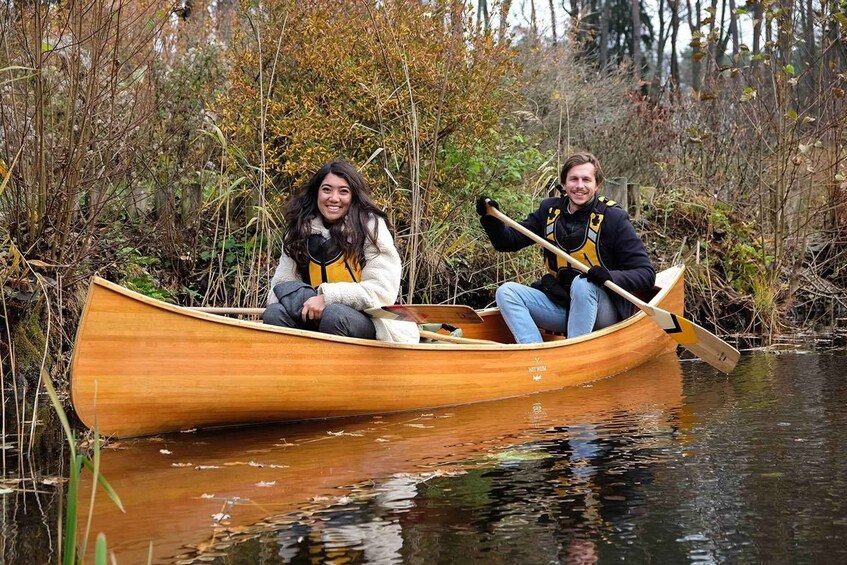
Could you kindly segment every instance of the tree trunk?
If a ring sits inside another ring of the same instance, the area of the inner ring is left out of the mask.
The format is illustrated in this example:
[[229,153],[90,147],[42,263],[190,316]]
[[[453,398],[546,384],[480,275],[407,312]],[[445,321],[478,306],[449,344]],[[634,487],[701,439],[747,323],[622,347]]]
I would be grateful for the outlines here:
[[609,63],[608,56],[609,32],[609,24],[611,16],[611,4],[612,0],[603,0],[603,5],[602,14],[600,22],[600,45],[599,56],[600,68],[604,70]]
[[732,44],[732,56],[733,62],[736,62],[740,48],[740,44],[738,28],[738,17],[736,13],[736,5],[735,0],[729,0],[729,15],[730,19],[729,26],[729,33]]
[[509,11],[511,6],[512,0],[503,0],[500,6],[499,18],[499,22],[498,41],[502,43],[505,39],[508,26],[507,20]]
[[640,79],[641,71],[641,51],[640,40],[641,32],[640,9],[640,0],[631,0],[632,34],[632,55],[634,75],[636,79]]
[[539,38],[537,19],[535,4],[535,0],[530,0],[530,34],[533,40],[533,41],[537,41]]
[[691,0],[686,0],[688,15],[688,23],[690,32],[692,36],[691,48],[692,46],[691,79],[691,86],[693,91],[697,92],[701,90],[700,61],[703,57],[702,45],[702,41],[697,35],[701,26],[701,7],[700,0],[696,0],[694,9],[692,11]]
[[677,47],[679,28],[679,0],[669,0],[669,6],[671,10],[671,47],[670,70],[670,83],[671,87],[674,91],[678,90],[680,83],[680,77]]
[[651,93],[654,100],[658,101],[661,91],[664,66],[664,51],[667,40],[667,35],[665,21],[665,0],[659,0],[658,5],[657,13],[659,24],[658,41],[656,53],[656,64],[651,83]]
[[553,45],[556,45],[558,41],[556,23],[556,18],[555,5],[553,0],[549,0],[549,6],[551,26],[552,36]]
[[481,27],[486,33],[489,29],[490,23],[488,4],[487,0],[479,0],[477,10],[477,21],[478,27],[481,23]]
[[818,115],[815,92],[818,79],[825,80],[826,73],[817,59],[818,54],[815,27],[814,0],[805,0],[804,5],[803,24],[803,35],[805,44],[803,48],[803,80],[800,94],[803,105],[816,104],[813,108],[808,108],[813,115]]

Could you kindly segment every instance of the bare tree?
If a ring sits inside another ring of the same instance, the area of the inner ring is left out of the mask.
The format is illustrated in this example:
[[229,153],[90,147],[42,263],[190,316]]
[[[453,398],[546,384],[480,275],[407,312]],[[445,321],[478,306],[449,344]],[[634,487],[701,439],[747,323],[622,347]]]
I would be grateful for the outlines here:
[[678,89],[680,84],[680,75],[677,48],[679,28],[679,0],[669,0],[669,7],[671,11],[671,36],[670,41],[671,47],[670,68],[669,81],[672,89]]
[[641,47],[640,42],[641,30],[640,7],[640,0],[631,0],[632,30],[632,50],[633,68],[636,79],[640,78],[641,70]]
[[506,32],[508,28],[508,16],[511,6],[512,0],[503,0],[500,5],[499,20],[498,41],[503,42],[506,36]]
[[698,91],[702,88],[701,81],[701,60],[704,56],[703,47],[703,35],[700,29],[702,24],[701,5],[700,0],[695,0],[693,10],[691,0],[686,0],[688,16],[688,24],[692,39],[691,42],[692,52],[691,71],[692,75],[691,80],[691,86],[694,91]]
[[477,11],[477,24],[482,24],[482,29],[487,32],[489,29],[490,24],[490,20],[488,4],[487,0],[478,0]]
[[558,41],[557,33],[556,20],[556,14],[554,2],[553,0],[549,0],[549,6],[551,26],[553,44],[556,45]]
[[612,0],[602,0],[603,2],[602,16],[600,22],[600,49],[599,60],[601,68],[605,68],[609,63],[608,51],[609,33],[609,27],[611,15],[611,4]]
[[665,13],[665,0],[659,0],[657,13],[659,24],[659,29],[656,56],[656,64],[651,85],[651,89],[654,99],[658,97],[661,90],[664,65],[664,54],[668,33],[666,30]]

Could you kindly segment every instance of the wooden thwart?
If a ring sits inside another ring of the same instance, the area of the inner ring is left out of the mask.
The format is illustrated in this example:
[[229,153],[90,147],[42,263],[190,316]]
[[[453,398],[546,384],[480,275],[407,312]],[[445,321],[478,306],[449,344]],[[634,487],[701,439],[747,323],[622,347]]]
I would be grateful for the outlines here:
[[[396,304],[387,306],[365,309],[365,313],[372,317],[377,318],[413,322],[418,324],[431,323],[438,323],[454,325],[482,323],[482,319],[473,308],[463,305],[442,305],[412,304],[404,305]],[[238,315],[261,316],[265,308],[202,307],[192,307],[191,310],[221,315]]]

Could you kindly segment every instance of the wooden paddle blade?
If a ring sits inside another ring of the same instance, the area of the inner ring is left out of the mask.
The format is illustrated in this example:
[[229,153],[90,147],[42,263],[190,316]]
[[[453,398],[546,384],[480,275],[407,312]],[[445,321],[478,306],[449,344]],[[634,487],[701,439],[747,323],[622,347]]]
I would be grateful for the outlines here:
[[645,305],[641,309],[651,316],[667,334],[692,353],[722,372],[731,373],[735,367],[740,357],[739,351],[707,330],[693,322],[683,317],[650,305]]
[[365,313],[375,318],[379,318],[414,322],[418,324],[433,323],[440,323],[454,325],[482,323],[482,319],[473,308],[463,305],[437,305],[415,304],[404,305],[396,304],[381,307],[366,309]]

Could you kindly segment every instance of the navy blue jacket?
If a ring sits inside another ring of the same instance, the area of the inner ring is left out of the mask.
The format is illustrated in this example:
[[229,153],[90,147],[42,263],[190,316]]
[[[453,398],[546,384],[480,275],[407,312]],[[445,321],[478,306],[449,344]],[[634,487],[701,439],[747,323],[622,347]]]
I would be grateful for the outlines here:
[[[605,210],[597,248],[602,263],[609,271],[613,282],[627,291],[651,290],[655,283],[655,271],[643,245],[632,224],[626,211],[618,206],[608,206]],[[558,206],[561,210],[556,226],[556,240],[564,240],[568,232],[579,226],[585,229],[591,212],[597,201],[596,195],[594,202],[573,214],[567,211],[567,198],[555,197],[544,199],[538,208],[519,224],[544,238],[549,208]],[[533,244],[532,240],[492,216],[483,216],[480,221],[496,251],[506,252],[517,251]],[[635,307],[628,301],[604,288],[610,296],[622,320],[634,313]]]

